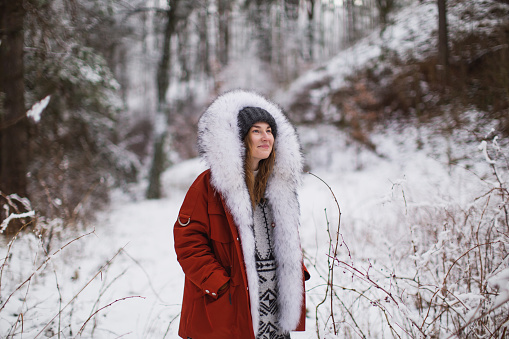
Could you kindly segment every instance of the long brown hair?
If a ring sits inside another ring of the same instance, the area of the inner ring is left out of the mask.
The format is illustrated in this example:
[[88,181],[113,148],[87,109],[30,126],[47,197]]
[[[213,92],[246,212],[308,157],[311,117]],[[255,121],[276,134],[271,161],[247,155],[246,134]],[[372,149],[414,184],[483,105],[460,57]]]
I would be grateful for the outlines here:
[[274,145],[268,158],[260,160],[258,169],[258,173],[255,179],[254,173],[251,169],[251,163],[252,145],[249,138],[249,134],[244,138],[244,142],[246,149],[245,159],[244,164],[245,180],[250,196],[253,209],[264,197],[267,183],[274,166],[276,157]]

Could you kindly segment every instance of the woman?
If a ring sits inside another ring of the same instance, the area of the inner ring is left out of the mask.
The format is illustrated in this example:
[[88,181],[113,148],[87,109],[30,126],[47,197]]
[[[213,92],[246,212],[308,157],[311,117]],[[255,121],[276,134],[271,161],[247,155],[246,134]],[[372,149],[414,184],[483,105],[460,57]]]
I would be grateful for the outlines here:
[[209,168],[198,177],[188,191],[174,227],[174,239],[177,258],[185,274],[185,282],[179,334],[182,338],[209,339],[289,338],[289,331],[304,330],[305,310],[304,277],[310,277],[303,265],[299,234],[299,208],[296,191],[302,170],[302,160],[295,130],[277,106],[255,93],[237,90],[219,96],[201,116],[198,127],[198,145],[200,153]]

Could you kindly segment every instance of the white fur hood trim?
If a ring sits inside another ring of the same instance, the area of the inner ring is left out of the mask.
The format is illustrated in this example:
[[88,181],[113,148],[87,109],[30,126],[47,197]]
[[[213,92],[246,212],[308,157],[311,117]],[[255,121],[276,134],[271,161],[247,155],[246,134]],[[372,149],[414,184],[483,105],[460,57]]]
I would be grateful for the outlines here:
[[245,107],[261,107],[272,115],[277,124],[277,137],[274,145],[276,152],[275,166],[266,188],[266,196],[273,212],[276,226],[274,230],[274,254],[277,262],[278,296],[280,316],[280,325],[283,330],[290,331],[295,329],[299,323],[303,296],[303,285],[302,254],[298,229],[300,225],[300,211],[296,191],[301,182],[302,160],[299,143],[295,130],[279,107],[256,93],[240,90],[236,90],[221,95],[210,105],[200,119],[198,126],[198,147],[201,155],[211,170],[211,184],[221,194],[235,221],[241,240],[248,281],[253,325],[256,335],[259,321],[258,277],[255,264],[255,243],[252,229],[253,215],[249,194],[246,187],[243,168],[245,148],[240,139],[237,123],[238,112]]

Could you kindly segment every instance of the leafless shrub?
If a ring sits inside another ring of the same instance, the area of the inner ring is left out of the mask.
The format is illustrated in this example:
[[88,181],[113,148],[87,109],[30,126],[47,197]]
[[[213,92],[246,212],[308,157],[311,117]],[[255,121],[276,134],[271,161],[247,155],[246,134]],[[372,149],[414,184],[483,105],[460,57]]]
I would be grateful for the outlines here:
[[[488,144],[484,140],[480,147],[486,153],[486,160],[493,171],[491,176],[481,179],[485,192],[462,204],[454,203],[409,207],[410,221],[412,225],[412,248],[409,257],[413,260],[412,275],[407,277],[395,275],[392,278],[397,295],[412,302],[407,308],[420,320],[404,327],[414,338],[421,334],[430,337],[500,338],[506,330],[505,324],[509,318],[509,310],[507,292],[507,268],[509,227],[507,210],[509,206],[509,196],[505,182],[494,161],[487,154]],[[503,154],[499,154],[498,158],[503,160]],[[502,279],[506,284],[497,283]],[[507,177],[507,167],[503,171]]]
[[[324,326],[328,337],[333,334],[342,337],[356,337],[369,338],[389,336],[398,338],[501,338],[507,335],[507,323],[509,319],[509,241],[509,192],[507,186],[508,170],[507,159],[499,147],[496,138],[489,142],[482,141],[480,148],[492,173],[484,175],[472,174],[477,183],[478,192],[465,190],[462,197],[435,196],[432,201],[407,201],[404,183],[394,183],[393,190],[402,196],[399,221],[390,231],[399,233],[397,238],[399,243],[382,246],[388,253],[382,253],[378,258],[363,260],[352,256],[340,232],[339,221],[336,230],[331,230],[327,221],[330,248],[327,273],[318,264],[315,268],[326,287],[323,299],[316,308],[317,337]],[[342,246],[347,250],[340,252],[336,250]]]
[[[84,280],[79,290],[70,295],[68,289],[63,287],[62,276],[55,261],[65,260],[69,250],[88,236],[93,235],[95,230],[79,236],[71,235],[70,240],[63,240],[64,235],[50,236],[64,230],[63,226],[49,225],[43,221],[39,221],[36,227],[32,228],[30,233],[22,230],[13,236],[3,249],[0,261],[0,316],[2,323],[0,334],[1,338],[13,338],[29,336],[33,338],[43,337],[85,335],[93,334],[95,326],[87,328],[87,324],[100,313],[118,302],[133,298],[143,298],[139,296],[129,296],[117,299],[104,306],[100,306],[100,300],[106,290],[110,288],[113,283],[105,279],[90,313],[86,320],[72,319],[78,307],[80,294],[99,278],[104,278],[116,257],[122,252],[122,248],[93,274],[88,280]],[[55,276],[55,285],[51,287],[51,279],[46,278],[47,274]],[[78,276],[70,278],[78,281]],[[121,277],[120,273],[113,281]],[[50,252],[52,247],[58,248]]]
[[4,233],[10,235],[17,230],[17,232],[27,227],[35,222],[35,213],[32,209],[30,200],[15,194],[6,195],[0,190],[0,203],[2,207],[0,214],[0,234]]

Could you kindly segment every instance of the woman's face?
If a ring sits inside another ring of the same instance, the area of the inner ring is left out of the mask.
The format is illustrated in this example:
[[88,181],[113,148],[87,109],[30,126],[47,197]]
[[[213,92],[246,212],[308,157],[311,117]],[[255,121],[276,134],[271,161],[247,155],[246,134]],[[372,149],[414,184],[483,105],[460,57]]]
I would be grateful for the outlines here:
[[265,122],[256,122],[250,129],[248,133],[248,139],[250,143],[251,149],[251,157],[255,166],[253,168],[255,171],[258,167],[258,164],[260,160],[268,158],[273,148],[274,138],[271,128],[269,124]]

